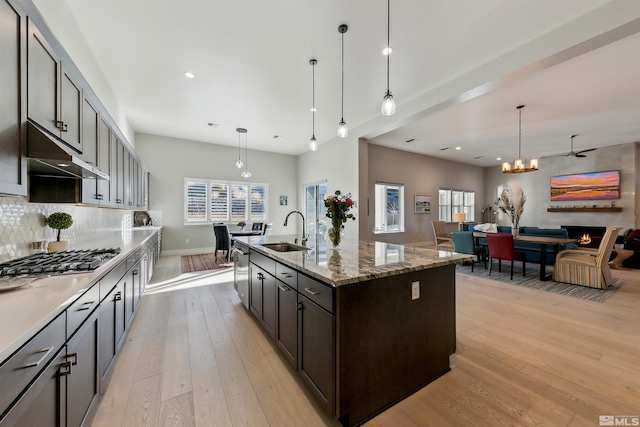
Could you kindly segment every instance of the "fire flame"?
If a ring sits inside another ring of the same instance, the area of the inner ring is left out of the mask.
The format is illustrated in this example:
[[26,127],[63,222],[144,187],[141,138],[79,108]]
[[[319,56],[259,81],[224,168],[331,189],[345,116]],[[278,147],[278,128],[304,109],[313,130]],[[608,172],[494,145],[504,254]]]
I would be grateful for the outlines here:
[[585,245],[591,243],[591,239],[589,235],[585,233],[579,240],[579,243]]

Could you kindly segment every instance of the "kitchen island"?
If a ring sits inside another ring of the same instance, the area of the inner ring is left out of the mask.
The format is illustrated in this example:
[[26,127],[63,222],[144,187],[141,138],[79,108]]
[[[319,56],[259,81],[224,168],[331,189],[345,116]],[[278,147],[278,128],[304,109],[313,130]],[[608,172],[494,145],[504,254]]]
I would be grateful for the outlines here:
[[433,381],[450,370],[448,357],[455,352],[456,341],[455,296],[455,263],[473,259],[468,255],[378,242],[344,241],[341,252],[328,251],[322,242],[304,250],[296,244],[293,236],[234,237],[234,244],[249,248],[249,308],[278,346],[327,413],[335,417],[345,426],[359,425]]

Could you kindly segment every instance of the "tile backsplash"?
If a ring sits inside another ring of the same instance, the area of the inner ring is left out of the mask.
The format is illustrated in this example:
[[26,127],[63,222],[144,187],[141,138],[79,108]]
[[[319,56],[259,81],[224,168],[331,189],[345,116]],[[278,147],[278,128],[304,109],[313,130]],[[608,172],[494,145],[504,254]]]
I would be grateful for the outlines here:
[[[107,232],[119,232],[133,226],[133,217],[134,211],[63,204],[30,203],[19,197],[0,197],[0,263],[34,253],[31,247],[31,242],[56,240],[57,231],[45,225],[45,218],[53,212],[67,212],[73,217],[73,224],[69,229],[61,231],[61,240],[68,240],[70,248],[90,241],[100,234]],[[147,211],[156,227],[162,225],[162,216],[160,211]]]

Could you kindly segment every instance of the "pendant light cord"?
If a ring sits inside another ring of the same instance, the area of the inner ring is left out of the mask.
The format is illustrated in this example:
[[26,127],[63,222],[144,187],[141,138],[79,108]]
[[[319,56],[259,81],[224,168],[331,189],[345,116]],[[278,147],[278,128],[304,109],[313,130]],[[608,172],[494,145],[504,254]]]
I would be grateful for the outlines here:
[[519,143],[518,150],[518,158],[521,158],[521,124],[522,112],[522,108],[524,108],[524,105],[522,105],[517,107],[518,111],[519,109],[519,132],[518,139]]
[[315,68],[316,62],[312,63],[312,138],[316,139],[315,138],[315,109],[316,111],[315,104]]
[[344,122],[344,69],[344,31],[342,34],[342,55],[341,76],[342,84],[341,97],[341,121]]
[[387,18],[388,18],[387,27],[387,94],[389,94],[389,89],[390,83],[389,85],[390,65],[390,57],[391,53],[390,42],[390,0],[387,1],[388,5]]

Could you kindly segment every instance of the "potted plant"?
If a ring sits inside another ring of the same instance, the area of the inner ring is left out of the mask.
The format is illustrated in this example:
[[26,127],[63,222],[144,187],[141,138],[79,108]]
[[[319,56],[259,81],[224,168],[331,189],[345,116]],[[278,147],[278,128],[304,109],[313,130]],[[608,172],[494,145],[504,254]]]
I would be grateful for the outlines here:
[[68,241],[60,241],[61,234],[61,230],[67,229],[72,226],[73,222],[72,216],[70,214],[62,212],[57,212],[51,214],[46,220],[46,225],[53,229],[57,230],[57,237],[56,241],[48,243],[48,248],[49,252],[57,252],[66,251],[68,248]]

